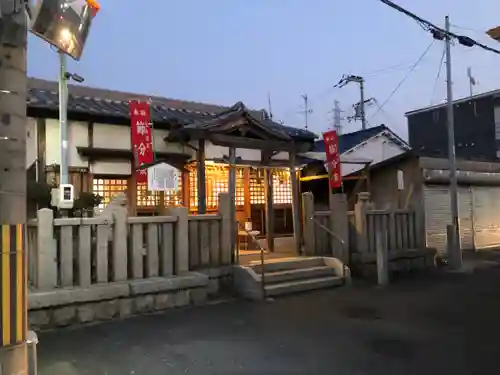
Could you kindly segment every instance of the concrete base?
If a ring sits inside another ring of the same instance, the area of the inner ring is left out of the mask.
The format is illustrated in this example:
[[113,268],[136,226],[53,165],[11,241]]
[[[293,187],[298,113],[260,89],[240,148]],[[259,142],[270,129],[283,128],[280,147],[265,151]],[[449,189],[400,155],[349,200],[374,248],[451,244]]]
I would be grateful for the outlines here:
[[221,294],[229,293],[232,289],[233,268],[234,267],[230,266],[223,267],[213,268],[197,271],[199,272],[207,276],[208,276],[208,297],[215,297]]
[[120,318],[178,307],[203,304],[207,300],[209,285],[209,277],[201,273],[189,273],[183,276],[167,278],[155,278],[118,283],[96,285],[86,289],[74,288],[63,289],[46,292],[30,293],[29,298],[29,320],[30,328],[36,330],[75,325]]
[[28,375],[28,347],[26,342],[21,344],[4,348],[0,348],[0,374],[11,375]]
[[[390,273],[402,273],[427,270],[436,268],[434,258],[436,253],[434,249],[416,249],[414,250],[407,250],[388,253],[388,264]],[[354,276],[369,279],[377,279],[377,272],[376,255],[371,253],[367,254],[352,254],[351,267]]]

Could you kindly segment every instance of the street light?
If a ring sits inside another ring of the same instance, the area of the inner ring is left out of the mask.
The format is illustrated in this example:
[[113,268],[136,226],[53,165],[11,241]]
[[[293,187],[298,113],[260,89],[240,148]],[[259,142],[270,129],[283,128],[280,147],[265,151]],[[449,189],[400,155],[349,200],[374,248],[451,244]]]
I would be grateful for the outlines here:
[[[72,209],[73,203],[72,187],[69,183],[68,164],[68,138],[67,115],[68,80],[72,79],[80,84],[84,79],[80,76],[67,72],[66,65],[66,54],[75,60],[79,61],[83,52],[93,19],[101,8],[96,0],[39,0],[34,7],[34,15],[31,22],[31,32],[47,42],[58,50],[60,61],[59,86],[59,110],[60,132],[60,167],[59,208]],[[65,195],[65,191],[71,193]]]

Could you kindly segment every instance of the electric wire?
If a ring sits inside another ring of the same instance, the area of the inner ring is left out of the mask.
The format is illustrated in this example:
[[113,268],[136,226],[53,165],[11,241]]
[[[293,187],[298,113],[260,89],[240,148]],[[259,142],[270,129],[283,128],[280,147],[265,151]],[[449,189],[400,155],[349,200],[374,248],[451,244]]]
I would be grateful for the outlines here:
[[431,105],[433,104],[433,100],[437,87],[438,83],[442,70],[444,60],[445,56],[445,48],[443,48],[443,50],[438,68],[438,71],[436,76],[434,85],[433,90],[431,95],[430,104]]
[[480,43],[469,37],[450,32],[443,29],[407,10],[389,0],[378,0],[380,1],[401,13],[402,13],[416,21],[425,29],[430,32],[439,32],[439,34],[444,36],[448,38],[452,38],[458,40],[462,44],[469,46],[476,46],[493,53],[500,54],[500,51],[484,44]]
[[433,40],[420,56],[416,62],[413,65],[405,76],[398,84],[388,97],[380,106],[377,111],[373,116],[374,117],[383,110],[385,106],[392,98],[406,81],[410,76],[411,74],[416,68],[427,54],[435,42]]

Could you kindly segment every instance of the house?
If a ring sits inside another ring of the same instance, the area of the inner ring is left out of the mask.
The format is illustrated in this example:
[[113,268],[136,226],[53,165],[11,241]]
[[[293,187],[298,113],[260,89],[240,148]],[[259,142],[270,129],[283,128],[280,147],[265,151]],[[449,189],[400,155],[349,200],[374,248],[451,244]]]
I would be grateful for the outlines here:
[[[498,161],[500,157],[500,90],[496,90],[453,101],[454,116],[455,144],[456,155],[458,159],[473,160]],[[447,157],[448,153],[447,112],[446,103],[423,108],[406,113],[410,146],[421,155],[432,157]]]
[[[339,140],[341,167],[344,182],[343,191],[350,197],[351,207],[355,202],[355,195],[362,189],[369,191],[368,181],[365,174],[358,173],[370,165],[375,165],[385,160],[405,152],[410,149],[407,143],[385,125],[381,125],[366,129],[340,135]],[[319,206],[328,204],[328,176],[324,165],[325,157],[324,140],[316,140],[314,150],[302,155],[310,159],[308,165],[302,170],[301,179],[301,191],[312,191]],[[360,186],[363,181],[365,186]]]
[[[447,159],[426,157],[411,150],[369,167],[371,201],[376,209],[397,208],[411,208],[417,211],[418,228],[425,231],[427,246],[434,248],[443,253],[446,251],[446,228],[451,222],[451,215],[449,185],[449,163]],[[459,223],[461,246],[462,250],[483,250],[500,247],[500,163],[459,160],[457,164]]]
[[[68,105],[69,137],[69,177],[77,196],[82,192],[93,192],[103,197],[103,207],[119,192],[126,192],[131,215],[157,215],[166,207],[183,205],[189,207],[191,213],[209,213],[218,210],[218,193],[229,191],[230,161],[235,165],[236,217],[240,222],[251,220],[262,233],[266,233],[265,212],[273,212],[274,232],[278,233],[292,233],[294,218],[292,206],[296,169],[301,164],[299,154],[313,149],[316,134],[278,124],[269,119],[263,111],[251,111],[241,103],[228,107],[79,86],[70,85]],[[57,83],[38,79],[30,79],[28,91],[27,157],[26,164],[33,179],[58,184],[60,156]],[[153,143],[156,160],[168,163],[182,171],[178,191],[149,192],[146,184],[136,184],[131,146],[131,131],[128,102],[133,99],[150,100],[153,126]],[[231,150],[235,150],[234,160],[229,161]],[[269,204],[272,210],[264,210]]]

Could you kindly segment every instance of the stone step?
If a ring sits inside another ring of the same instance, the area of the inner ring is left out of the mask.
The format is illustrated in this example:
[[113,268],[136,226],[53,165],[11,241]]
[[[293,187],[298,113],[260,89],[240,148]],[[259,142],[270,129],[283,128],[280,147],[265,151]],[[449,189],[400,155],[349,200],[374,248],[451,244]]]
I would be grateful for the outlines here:
[[311,279],[297,280],[293,281],[275,284],[265,285],[266,297],[270,297],[301,292],[319,289],[329,288],[331,287],[340,286],[344,284],[344,278],[337,276],[331,276],[327,277],[317,278]]
[[[302,269],[323,266],[325,265],[323,258],[319,257],[315,257],[307,258],[295,257],[297,258],[280,259],[274,260],[269,260],[265,261],[264,265],[264,269],[265,273],[275,272],[298,269]],[[262,266],[259,261],[255,261],[250,264],[250,266],[257,274],[261,274],[261,268]]]
[[281,271],[269,272],[264,275],[266,284],[273,284],[286,282],[296,280],[301,280],[315,278],[320,278],[328,276],[336,276],[335,270],[332,268],[325,265],[321,266],[306,268],[301,268]]

